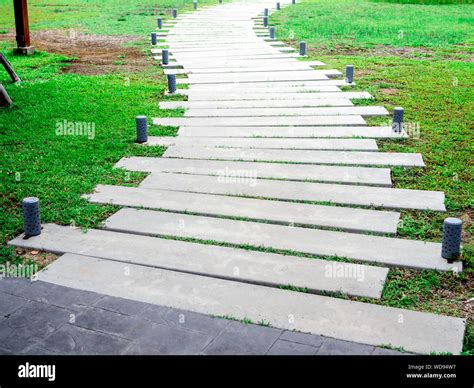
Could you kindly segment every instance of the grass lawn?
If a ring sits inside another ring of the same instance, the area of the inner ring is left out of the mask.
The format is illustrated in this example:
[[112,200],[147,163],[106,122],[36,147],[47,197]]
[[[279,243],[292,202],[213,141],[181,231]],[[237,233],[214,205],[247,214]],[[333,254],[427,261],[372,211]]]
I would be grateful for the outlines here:
[[[405,122],[420,130],[419,137],[414,132],[409,141],[378,141],[381,151],[419,152],[425,157],[426,169],[393,169],[393,179],[396,187],[403,188],[445,191],[448,213],[403,211],[398,234],[405,237],[426,240],[441,241],[443,219],[448,215],[462,218],[464,222],[463,243],[463,258],[466,269],[460,277],[433,271],[418,272],[405,270],[391,270],[381,303],[388,305],[468,317],[469,324],[464,351],[474,354],[472,301],[467,300],[473,297],[474,259],[473,214],[474,194],[473,185],[474,137],[473,133],[474,113],[474,94],[472,90],[474,78],[474,6],[466,4],[446,5],[401,4],[356,0],[324,0],[320,1],[305,1],[274,14],[270,17],[270,25],[276,25],[277,38],[295,45],[302,40],[307,41],[309,58],[321,60],[330,67],[343,71],[346,64],[354,64],[356,71],[356,90],[368,90],[375,98],[375,104],[384,106],[391,112],[395,106],[405,107]],[[368,121],[375,125],[384,123],[387,119],[373,118]],[[374,101],[361,101],[357,104],[374,104]]]
[[[11,84],[6,73],[0,69],[0,79],[15,103],[11,108],[0,108],[1,179],[0,184],[0,262],[26,260],[4,244],[22,231],[21,198],[37,195],[42,200],[42,221],[95,227],[117,208],[91,204],[79,197],[99,184],[135,184],[143,178],[143,174],[113,170],[113,164],[125,155],[161,155],[163,149],[135,146],[134,116],[144,114],[150,117],[177,115],[178,111],[160,111],[157,104],[165,89],[162,72],[149,56],[147,38],[160,14],[169,17],[171,8],[177,4],[181,10],[192,8],[192,2],[181,0],[140,1],[108,0],[46,0],[29,2],[33,44],[41,51],[29,58],[13,57],[13,13],[10,0],[0,0],[0,51],[6,54],[24,82],[19,86]],[[463,254],[466,270],[458,276],[430,271],[391,270],[382,300],[376,303],[470,318],[465,346],[466,353],[474,351],[472,304],[474,276],[472,156],[473,152],[473,46],[473,7],[466,5],[411,5],[359,0],[328,0],[297,4],[271,16],[271,24],[276,25],[278,38],[294,44],[303,39],[307,41],[311,59],[323,60],[331,68],[343,69],[346,64],[355,64],[357,90],[367,90],[375,96],[377,105],[405,107],[406,121],[420,126],[421,135],[402,142],[379,142],[381,150],[423,153],[427,169],[394,169],[393,177],[396,187],[446,191],[448,214],[464,219]],[[439,241],[445,214],[405,211],[398,232],[403,237]],[[94,126],[94,136],[56,136],[57,124],[66,122],[84,122]],[[171,134],[171,129],[155,128],[153,134]],[[378,124],[380,119],[371,119],[371,123]]]
[[[94,205],[80,198],[81,194],[89,192],[99,183],[134,184],[143,178],[143,174],[113,170],[113,164],[125,155],[161,155],[163,149],[156,147],[144,148],[135,144],[134,117],[145,113],[150,117],[173,115],[174,111],[160,111],[157,104],[165,89],[164,77],[160,68],[148,54],[147,35],[154,29],[157,16],[169,17],[172,6],[177,5],[180,10],[192,8],[192,3],[183,0],[154,2],[149,0],[136,2],[132,5],[127,1],[108,0],[42,1],[31,2],[29,7],[33,44],[41,49],[33,57],[16,57],[11,54],[14,46],[12,1],[0,0],[0,51],[5,54],[23,81],[20,86],[12,84],[6,72],[0,69],[0,78],[14,102],[12,107],[0,109],[0,163],[1,169],[0,262],[22,260],[12,249],[5,247],[6,241],[22,231],[21,199],[27,196],[38,196],[42,201],[42,221],[90,227],[96,225],[114,211],[113,207]],[[65,122],[83,122],[94,127],[93,136],[56,136],[57,124]],[[152,134],[171,134],[170,129],[152,129]],[[54,53],[42,52],[41,48],[51,49]]]

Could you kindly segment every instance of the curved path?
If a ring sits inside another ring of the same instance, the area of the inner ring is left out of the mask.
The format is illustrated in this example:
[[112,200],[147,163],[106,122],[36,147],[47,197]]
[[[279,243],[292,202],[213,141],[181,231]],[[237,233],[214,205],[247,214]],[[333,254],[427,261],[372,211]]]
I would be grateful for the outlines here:
[[[274,4],[257,0],[207,7],[168,22],[156,33],[160,41],[151,53],[160,61],[163,47],[169,49],[171,58],[163,71],[189,87],[172,93],[183,98],[159,103],[162,109],[184,109],[183,117],[155,118],[153,124],[179,127],[177,138],[150,137],[144,146],[168,146],[163,158],[124,158],[116,167],[151,173],[138,187],[98,186],[94,193],[86,196],[91,202],[126,206],[104,222],[104,230],[92,230],[87,233],[54,225],[45,225],[42,235],[28,240],[15,239],[12,243],[66,254],[41,274],[42,281],[200,313],[268,323],[275,328],[304,332],[376,346],[391,345],[416,353],[444,352],[461,353],[465,320],[353,301],[348,297],[380,298],[389,267],[404,267],[417,269],[462,270],[460,263],[449,263],[440,256],[440,244],[396,238],[400,209],[444,211],[444,193],[392,188],[390,173],[391,166],[424,167],[420,154],[384,153],[378,150],[376,139],[387,138],[396,141],[408,135],[393,131],[392,126],[368,127],[364,117],[389,115],[384,107],[354,105],[353,100],[372,98],[368,92],[351,90],[339,71],[325,68],[322,62],[308,60],[283,43],[270,38],[261,21],[264,8],[274,12]],[[323,257],[308,260],[298,253]]]

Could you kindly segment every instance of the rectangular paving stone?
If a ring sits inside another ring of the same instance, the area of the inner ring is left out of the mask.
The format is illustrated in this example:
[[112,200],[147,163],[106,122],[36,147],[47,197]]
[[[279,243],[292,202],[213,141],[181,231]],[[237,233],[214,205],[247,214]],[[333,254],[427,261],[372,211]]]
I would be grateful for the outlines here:
[[[221,101],[244,100],[267,99],[271,99],[274,95],[276,99],[285,99],[294,95],[298,94],[297,98],[316,97],[318,93],[343,93],[337,85],[333,85],[289,86],[279,86],[278,85],[268,88],[261,88],[253,87],[246,90],[215,90],[215,94],[210,90],[179,89],[178,89],[174,95],[180,95],[187,96],[189,101]],[[311,94],[311,96],[306,95]]]
[[225,45],[217,44],[204,46],[200,45],[184,47],[183,46],[171,45],[171,49],[174,55],[185,53],[196,53],[196,55],[204,55],[200,53],[205,53],[209,52],[212,54],[219,52],[225,55],[225,53],[229,52],[231,53],[237,50],[242,50],[243,53],[253,50],[266,53],[275,51],[270,50],[271,47],[274,47],[280,51],[280,47],[276,46],[272,46],[264,42],[254,42],[252,43],[247,43],[244,45]]
[[[291,64],[269,64],[265,67],[261,66],[257,67],[218,67],[206,69],[200,68],[195,69],[191,66],[187,66],[183,69],[177,70],[164,70],[164,74],[227,74],[234,73],[238,74],[249,73],[274,72],[305,71],[311,70],[311,67],[303,64],[299,64],[299,62],[295,61]],[[216,66],[221,66],[220,64],[216,64]]]
[[[63,256],[49,266],[48,270],[40,273],[41,280],[95,292],[217,316],[230,316],[240,320],[246,318],[256,322],[266,322],[275,328],[301,331],[369,345],[391,344],[415,353],[448,352],[458,355],[462,349],[465,324],[464,319],[375,305],[328,297],[283,290],[140,266],[130,264],[130,275],[124,276],[122,263],[83,256],[69,255]],[[61,350],[76,350],[78,341],[68,341],[71,333],[66,333],[62,338],[57,338],[52,343],[61,345]],[[94,341],[93,346],[101,353],[120,350],[121,346],[112,346],[110,341]],[[87,268],[90,274],[81,273],[81,268]],[[404,324],[399,324],[400,316],[404,317]],[[108,344],[106,348],[98,346],[102,343]],[[59,346],[48,346],[52,351]],[[66,343],[77,344],[67,348]]]
[[214,75],[208,74],[189,74],[187,78],[177,78],[177,84],[199,85],[204,84],[218,85],[219,84],[236,84],[259,83],[276,83],[286,81],[311,80],[328,80],[328,77],[324,74],[320,73],[319,75],[315,70],[309,72],[301,71],[296,72],[250,73],[231,73],[224,77],[214,77]]
[[282,340],[278,339],[272,346],[267,353],[267,355],[315,355],[318,349],[307,345]]
[[296,108],[328,106],[353,106],[352,102],[348,99],[341,98],[333,99],[324,99],[320,98],[312,99],[281,99],[271,100],[269,95],[265,97],[269,100],[242,100],[203,101],[181,101],[163,102],[159,103],[160,109],[175,109],[179,108],[194,109],[219,109],[223,110],[227,109],[246,108],[287,108],[292,107]]
[[[42,348],[58,353],[72,355],[118,355],[123,353],[130,345],[130,341],[119,337],[94,331],[84,329],[72,324],[67,324],[62,327],[47,337],[41,344]],[[82,287],[78,289],[84,289]]]
[[50,305],[61,307],[75,312],[80,311],[96,302],[101,296],[94,293],[83,292],[58,286],[54,286],[42,282],[36,281],[28,288],[23,289],[20,295],[25,298]]
[[[15,240],[12,244],[20,244],[39,247],[44,250],[62,253],[81,254],[111,260],[121,261],[124,267],[130,263],[206,275],[275,286],[290,284],[307,288],[311,291],[321,290],[339,292],[369,297],[379,298],[387,273],[385,268],[365,266],[355,266],[351,264],[341,264],[338,270],[347,275],[346,277],[327,276],[329,262],[322,260],[308,260],[303,258],[208,245],[143,236],[118,233],[112,231],[90,230],[85,234],[77,230],[48,223],[40,236],[25,241]],[[181,233],[179,225],[190,221],[190,228],[194,229],[195,218],[178,214],[156,212],[155,216],[163,221],[162,236],[173,236]],[[244,222],[233,221],[238,225]],[[200,221],[206,222],[205,218]]]
[[206,118],[223,117],[257,117],[270,116],[274,117],[293,116],[298,116],[293,120],[296,122],[301,121],[303,117],[310,116],[345,116],[350,115],[373,116],[379,116],[388,115],[388,111],[383,107],[373,106],[374,107],[356,106],[348,106],[344,107],[289,107],[245,108],[240,108],[234,109],[230,108],[224,109],[196,109],[190,108],[185,111],[184,117],[202,117]]
[[[262,77],[263,79],[269,78],[283,81],[288,80],[292,81],[297,80],[312,80],[322,76],[325,77],[338,77],[343,75],[340,71],[333,69],[322,69],[316,70],[309,67],[303,70],[297,71],[297,70],[307,66],[301,65],[302,62],[296,61],[294,71],[284,71],[278,70],[261,72],[253,73],[239,71],[235,72],[215,73],[192,73],[188,74],[189,83],[204,83],[204,81],[211,81],[211,83],[218,83],[223,81],[221,80],[240,82],[247,80],[261,82]],[[295,78],[286,78],[290,76]]]
[[148,304],[132,301],[126,299],[116,298],[108,296],[103,296],[97,301],[93,305],[98,308],[114,312],[125,315],[130,315],[134,316],[139,315],[144,311],[150,306]]
[[197,332],[182,329],[178,327],[173,327],[154,323],[151,327],[143,332],[141,336],[134,343],[131,347],[126,350],[124,354],[144,355],[192,355],[199,354],[212,341],[213,336]]
[[251,180],[247,178],[235,179],[222,177],[169,173],[156,173],[151,174],[143,180],[139,187],[145,189],[156,189],[228,195],[303,201],[322,202],[329,202],[335,204],[354,205],[372,207],[372,206],[393,209],[409,209],[445,211],[444,201],[445,197],[443,192],[419,190],[360,186],[320,183],[281,181],[262,179]]
[[[22,337],[39,338],[43,338],[57,329],[69,321],[74,312],[68,309],[34,301],[30,301],[14,311],[2,324],[7,326],[15,331],[9,336],[8,341],[15,342],[15,336]],[[15,350],[6,339],[2,342],[5,347]]]
[[[165,102],[160,103],[160,107],[164,108],[191,107],[204,107],[212,103],[214,107],[220,107],[237,106],[251,104],[251,106],[259,106],[260,104],[269,103],[282,104],[276,100],[284,100],[285,102],[294,101],[294,103],[308,104],[313,102],[317,104],[317,100],[329,100],[327,101],[354,99],[369,99],[373,97],[367,92],[340,92],[322,92],[300,93],[265,93],[243,94],[230,92],[223,95],[206,94],[202,93],[196,93],[192,96],[192,100],[186,101],[181,101]],[[301,101],[296,102],[297,99]]]
[[316,354],[319,355],[369,355],[373,353],[375,349],[374,346],[370,346],[362,344],[355,344],[351,342],[345,341],[329,338],[327,338],[319,348]]
[[29,287],[32,283],[33,282],[29,279],[23,278],[7,278],[3,277],[2,279],[0,276],[0,292],[4,293],[9,294],[17,295],[23,288]]
[[[268,53],[243,52],[237,50],[233,53],[227,53],[224,55],[218,51],[218,54],[212,55],[213,58],[219,58],[233,60],[231,59],[248,60],[253,60],[257,59],[262,60],[266,60],[296,58],[300,57],[299,53],[290,53],[286,52]],[[180,62],[191,59],[195,57],[194,53],[187,54],[181,53],[173,56]],[[161,55],[155,53],[154,58],[157,59],[161,59]],[[210,54],[205,56],[210,57]]]
[[139,318],[135,316],[126,315],[94,307],[89,307],[75,317],[74,325],[88,330],[100,332],[132,340],[141,335],[142,332],[148,330],[152,325],[152,323]]
[[231,321],[227,320],[206,315],[184,310],[152,305],[151,305],[139,316],[142,318],[153,322],[167,325],[171,327],[177,327],[181,329],[208,335],[215,337],[225,329]]
[[289,116],[242,117],[195,117],[173,118],[153,118],[153,125],[172,126],[212,126],[216,127],[235,126],[309,126],[325,125],[329,126],[348,125],[367,125],[362,116],[356,115],[343,116],[342,114],[337,116],[302,116],[297,118]]
[[272,149],[329,150],[373,151],[379,150],[374,139],[307,139],[283,138],[279,139],[275,138],[229,138],[225,137],[215,138],[189,137],[158,137],[150,136],[146,144],[152,146],[164,146],[168,147],[172,146],[195,147],[216,147],[237,148]]
[[114,166],[118,168],[124,168],[131,171],[156,172],[170,172],[203,175],[214,175],[238,179],[244,177],[267,178],[300,181],[306,181],[337,182],[341,183],[391,187],[392,185],[390,168],[376,168],[341,166],[309,165],[298,165],[279,163],[236,162],[228,161],[195,160],[166,158],[138,157],[121,158],[121,160]]
[[284,331],[279,339],[282,340],[291,342],[296,343],[303,344],[314,347],[320,347],[324,341],[325,337],[292,331]]
[[404,132],[396,134],[391,127],[343,126],[329,126],[325,127],[319,126],[296,127],[292,126],[284,127],[264,127],[248,126],[240,127],[236,126],[232,127],[207,127],[193,126],[189,127],[184,125],[179,127],[178,134],[179,137],[204,137],[208,138],[217,137],[249,137],[254,138],[258,137],[269,138],[347,138],[357,137],[359,138],[390,139],[404,139],[409,136]]
[[450,264],[441,257],[441,243],[426,243],[422,241],[400,239],[385,237],[276,225],[245,221],[239,221],[189,215],[180,219],[185,221],[186,228],[178,228],[179,222],[163,223],[162,219],[166,217],[170,219],[178,216],[158,214],[154,211],[146,210],[122,209],[107,220],[107,228],[115,230],[154,235],[160,235],[164,231],[176,236],[224,242],[239,245],[250,245],[305,253],[323,256],[335,256],[369,262],[375,262],[391,266],[407,267],[416,269],[463,270],[460,262]]
[[425,167],[421,154],[415,153],[403,153],[344,151],[302,150],[265,149],[235,148],[203,147],[177,146],[168,147],[163,156],[165,157],[199,159],[216,160],[234,160],[256,162],[279,162],[336,165],[385,166]]
[[[220,84],[216,83],[212,84],[193,84],[189,85],[189,90],[192,91],[224,92],[226,93],[232,91],[242,93],[246,91],[253,92],[253,89],[264,91],[272,92],[278,87],[284,87],[288,88],[293,87],[299,87],[306,91],[309,87],[324,86],[355,86],[355,83],[349,84],[344,79],[327,79],[325,80],[297,80],[279,81],[257,82],[250,85],[243,83],[232,83]],[[185,83],[186,79],[183,79],[183,83]]]
[[28,303],[28,300],[19,297],[14,295],[8,294],[2,292],[0,295],[0,317],[4,317],[9,315],[13,313],[27,303]]
[[247,218],[252,220],[284,224],[291,224],[332,228],[361,232],[395,233],[399,217],[399,213],[371,210],[287,202],[207,194],[161,190],[116,186],[98,185],[95,193],[85,196],[92,202],[113,204],[125,206],[150,208],[178,212],[186,212],[203,215]]
[[281,330],[238,322],[231,322],[222,333],[209,344],[203,352],[207,355],[259,355],[266,354],[277,340],[281,333]]
[[[268,59],[279,58],[298,57],[300,53],[289,53],[283,48],[269,48],[265,50],[254,48],[256,49],[250,49],[242,50],[238,49],[230,50],[222,50],[206,52],[203,58],[207,57],[210,58],[216,57],[223,58],[236,58],[244,59],[255,58]],[[174,57],[179,61],[182,59],[187,59],[196,57],[196,52],[182,52],[178,53],[174,53]]]

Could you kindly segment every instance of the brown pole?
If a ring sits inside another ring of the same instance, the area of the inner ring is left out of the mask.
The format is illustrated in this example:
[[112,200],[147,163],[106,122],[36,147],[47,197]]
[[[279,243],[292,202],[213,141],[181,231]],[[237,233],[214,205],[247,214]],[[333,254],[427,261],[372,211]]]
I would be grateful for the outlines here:
[[28,13],[27,0],[14,0],[14,9],[16,29],[16,33],[17,49],[15,49],[15,54],[21,55],[25,55],[32,54],[34,51],[30,44],[30,38],[28,17]]

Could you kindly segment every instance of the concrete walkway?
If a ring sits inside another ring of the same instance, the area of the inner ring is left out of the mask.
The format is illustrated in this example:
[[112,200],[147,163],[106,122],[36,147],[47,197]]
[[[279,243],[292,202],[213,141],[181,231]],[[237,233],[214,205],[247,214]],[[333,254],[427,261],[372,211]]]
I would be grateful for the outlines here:
[[192,355],[197,354],[214,355],[399,355],[403,353],[392,350],[332,339],[316,335],[304,334],[221,318],[150,304],[64,287],[40,281],[34,282],[24,279],[2,279],[0,283],[0,355],[177,355]]
[[[160,102],[160,109],[184,109],[183,117],[150,118],[150,124],[179,127],[177,138],[150,136],[144,146],[166,145],[163,158],[123,158],[116,167],[150,173],[138,187],[100,185],[83,197],[94,203],[125,206],[105,221],[102,230],[81,231],[55,225],[44,225],[42,235],[25,240],[20,236],[10,244],[64,254],[40,274],[41,281],[133,301],[206,314],[269,323],[274,329],[229,324],[230,330],[249,332],[239,352],[253,352],[253,332],[261,331],[270,339],[256,352],[304,351],[302,347],[286,341],[288,330],[333,338],[317,346],[303,347],[309,352],[325,352],[340,340],[366,344],[362,352],[374,353],[377,346],[401,347],[412,353],[461,352],[465,327],[464,319],[352,301],[350,297],[381,298],[389,267],[463,271],[461,262],[449,263],[441,257],[441,243],[396,238],[401,209],[445,212],[444,192],[392,188],[390,167],[425,167],[422,154],[379,152],[376,139],[402,140],[408,136],[404,131],[396,132],[391,126],[369,127],[365,117],[389,115],[385,106],[355,106],[353,100],[372,98],[367,92],[347,89],[357,86],[342,79],[340,70],[326,69],[320,61],[307,61],[292,48],[268,37],[268,30],[261,25],[264,8],[274,12],[275,4],[264,0],[248,0],[203,8],[166,23],[164,30],[156,32],[160,41],[152,50],[154,58],[161,61],[161,49],[168,48],[172,61],[163,67],[168,75],[177,75],[177,85],[189,85],[174,94],[188,100]],[[169,352],[187,352],[193,345],[195,354],[229,346],[218,347],[220,335],[199,347],[193,341]],[[319,259],[306,259],[302,254],[312,254]],[[347,345],[347,353],[353,352],[353,345]],[[285,0],[281,6],[292,6]]]

